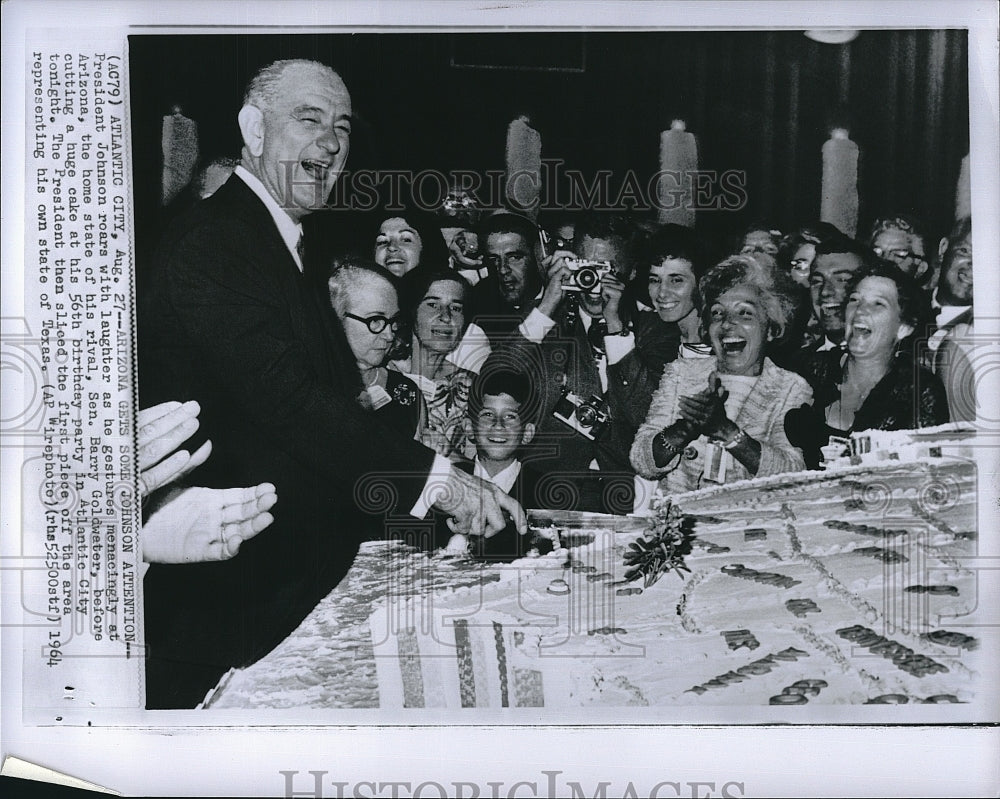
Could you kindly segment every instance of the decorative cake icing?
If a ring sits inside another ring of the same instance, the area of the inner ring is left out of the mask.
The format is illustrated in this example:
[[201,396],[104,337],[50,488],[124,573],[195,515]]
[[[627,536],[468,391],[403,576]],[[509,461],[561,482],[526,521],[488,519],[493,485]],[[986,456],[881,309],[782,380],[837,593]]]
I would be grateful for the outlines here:
[[[700,490],[662,503],[659,519],[551,512],[532,513],[533,520],[559,543],[550,553],[505,564],[486,564],[418,552],[395,541],[367,544],[350,575],[278,649],[256,665],[232,675],[206,703],[216,707],[515,707],[744,706],[982,703],[997,689],[981,675],[976,572],[970,566],[976,551],[976,470],[971,461],[931,453],[907,462],[887,459]],[[676,547],[654,551],[664,539],[669,513]]]

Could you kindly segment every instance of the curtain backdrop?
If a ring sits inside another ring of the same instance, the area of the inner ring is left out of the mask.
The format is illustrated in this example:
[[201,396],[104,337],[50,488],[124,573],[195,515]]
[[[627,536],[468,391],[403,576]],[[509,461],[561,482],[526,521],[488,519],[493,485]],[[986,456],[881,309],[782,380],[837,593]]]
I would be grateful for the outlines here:
[[[786,229],[819,216],[821,147],[833,125],[845,125],[861,149],[859,236],[877,213],[906,212],[920,217],[938,236],[950,226],[961,159],[969,151],[967,36],[964,30],[864,31],[849,45],[820,44],[797,32],[699,32],[439,34],[130,37],[137,234],[141,253],[156,235],[163,218],[158,205],[161,119],[176,104],[200,126],[202,159],[240,153],[236,118],[245,82],[256,68],[277,58],[304,57],[327,61],[342,73],[352,93],[356,118],[350,169],[473,170],[503,169],[505,129],[515,114],[526,112],[543,135],[543,154],[588,177],[610,169],[612,195],[628,173],[645,183],[657,170],[659,132],[681,116],[698,139],[701,170],[745,172],[748,203],[737,210],[701,212],[698,229],[717,243],[759,217]],[[464,67],[475,60],[505,68]]]

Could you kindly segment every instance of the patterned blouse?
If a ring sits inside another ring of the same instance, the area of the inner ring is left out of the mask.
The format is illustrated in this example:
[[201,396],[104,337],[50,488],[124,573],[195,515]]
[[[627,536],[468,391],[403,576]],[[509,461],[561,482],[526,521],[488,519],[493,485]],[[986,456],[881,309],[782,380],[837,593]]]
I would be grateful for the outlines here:
[[426,416],[417,432],[416,438],[442,455],[451,459],[462,458],[473,459],[476,454],[474,445],[466,436],[464,426],[469,397],[475,374],[470,371],[455,367],[447,374],[433,380],[412,372],[411,360],[391,362],[390,367],[401,372],[418,386],[423,396],[427,411]]

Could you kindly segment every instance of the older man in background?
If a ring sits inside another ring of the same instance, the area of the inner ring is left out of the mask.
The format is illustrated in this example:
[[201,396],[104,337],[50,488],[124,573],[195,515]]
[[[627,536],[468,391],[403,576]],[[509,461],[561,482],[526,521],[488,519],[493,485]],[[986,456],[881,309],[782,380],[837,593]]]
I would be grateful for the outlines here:
[[975,421],[977,405],[972,357],[974,326],[973,299],[973,271],[972,218],[966,217],[957,221],[949,236],[942,239],[939,245],[940,270],[938,284],[932,296],[932,305],[935,316],[934,329],[928,340],[928,364],[944,383],[948,396],[950,418],[954,421]]

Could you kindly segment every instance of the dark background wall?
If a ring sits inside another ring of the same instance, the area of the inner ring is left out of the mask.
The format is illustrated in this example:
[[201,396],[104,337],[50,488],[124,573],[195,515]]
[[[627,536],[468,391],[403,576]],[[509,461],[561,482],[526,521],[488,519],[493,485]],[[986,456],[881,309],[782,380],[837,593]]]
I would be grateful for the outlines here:
[[[961,158],[968,152],[968,77],[966,31],[865,31],[847,45],[819,44],[798,32],[704,32],[262,35],[131,36],[129,40],[137,237],[141,253],[159,232],[160,120],[175,104],[199,124],[202,159],[240,153],[236,117],[245,83],[257,68],[278,58],[307,57],[330,63],[341,73],[351,91],[356,115],[349,169],[502,169],[507,124],[516,113],[526,110],[543,135],[544,157],[564,159],[566,166],[591,176],[596,170],[611,170],[618,181],[630,169],[644,181],[657,170],[659,132],[680,115],[698,138],[701,169],[745,170],[749,203],[738,211],[701,212],[697,226],[708,238],[736,232],[755,218],[768,218],[786,230],[819,215],[821,148],[833,124],[846,125],[861,149],[861,231],[876,214],[899,210],[917,215],[938,235],[950,225]],[[452,60],[518,67],[502,69],[458,67]]]

